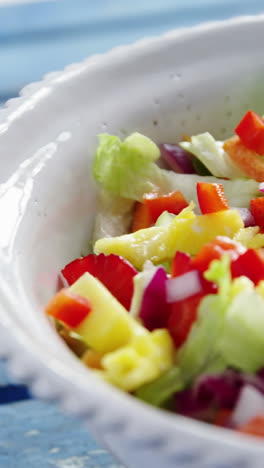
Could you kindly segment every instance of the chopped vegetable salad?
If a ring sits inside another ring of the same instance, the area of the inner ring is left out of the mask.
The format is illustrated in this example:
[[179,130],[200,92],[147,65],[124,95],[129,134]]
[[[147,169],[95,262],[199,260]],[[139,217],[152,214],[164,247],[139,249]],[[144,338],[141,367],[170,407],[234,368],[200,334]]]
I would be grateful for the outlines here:
[[[234,136],[224,142],[217,141],[208,132],[188,138],[178,144],[163,143],[158,146],[146,136],[135,133],[121,141],[119,137],[106,134],[99,135],[99,143],[93,166],[94,175],[99,187],[99,206],[94,228],[91,254],[75,259],[60,271],[66,286],[59,290],[46,307],[46,313],[53,319],[59,333],[76,355],[100,378],[152,405],[209,423],[260,437],[264,436],[264,143],[264,119],[252,111],[248,111],[236,127]],[[161,157],[166,168],[157,164]]]

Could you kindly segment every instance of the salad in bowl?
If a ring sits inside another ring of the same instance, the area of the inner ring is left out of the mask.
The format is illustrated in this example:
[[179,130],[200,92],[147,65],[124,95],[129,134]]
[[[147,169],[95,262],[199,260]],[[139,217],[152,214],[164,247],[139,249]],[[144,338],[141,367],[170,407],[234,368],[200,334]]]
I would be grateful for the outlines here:
[[46,312],[69,347],[96,376],[154,406],[215,425],[257,436],[264,436],[264,168],[264,119],[250,109],[236,126],[235,135],[224,141],[218,141],[208,132],[189,137],[184,134],[181,143],[156,143],[140,133],[134,133],[124,139],[105,133],[99,135],[99,142],[93,165],[93,174],[99,188],[99,207],[95,220],[89,254],[74,259],[63,268],[60,275],[61,286],[46,306]]

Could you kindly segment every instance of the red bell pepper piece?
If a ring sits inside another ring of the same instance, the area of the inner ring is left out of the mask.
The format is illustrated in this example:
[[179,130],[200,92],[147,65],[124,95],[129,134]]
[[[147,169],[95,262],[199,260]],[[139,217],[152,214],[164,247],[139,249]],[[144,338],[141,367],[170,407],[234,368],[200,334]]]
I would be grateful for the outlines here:
[[264,280],[264,249],[253,250],[255,249],[248,249],[245,253],[241,255],[235,260],[231,264],[231,272],[233,278],[241,276],[246,276],[256,284],[258,284],[259,281]]
[[59,291],[50,301],[46,307],[46,313],[49,315],[62,322],[68,327],[73,329],[79,326],[82,321],[86,318],[91,311],[91,306],[87,298],[85,298],[73,292],[69,289],[64,288]]
[[236,133],[244,145],[249,149],[259,154],[264,154],[264,120],[258,114],[253,111],[249,110],[244,116],[235,129],[235,133]]
[[172,277],[176,277],[188,272],[195,268],[192,267],[192,262],[191,257],[189,254],[179,251],[177,251],[173,259],[171,269],[171,273]]
[[250,209],[255,221],[258,226],[262,229],[264,228],[264,197],[258,197],[260,198],[252,199],[250,202]]
[[168,212],[176,215],[180,213],[182,210],[188,206],[187,202],[180,191],[176,191],[170,193],[166,195],[158,196],[158,194],[154,193],[145,194],[143,198],[143,202],[148,209],[153,222],[154,224],[158,218],[164,211],[168,211]]
[[222,184],[201,182],[197,182],[197,195],[199,204],[202,214],[207,214],[229,209],[229,205],[224,193],[224,188]]
[[201,300],[204,296],[204,294],[199,294],[178,302],[171,305],[171,313],[169,318],[167,327],[169,332],[173,339],[176,348],[180,347],[186,339],[194,322],[196,321],[197,317],[197,310]]
[[212,260],[221,258],[223,254],[228,253],[232,259],[236,259],[245,252],[245,248],[239,244],[224,236],[218,236],[212,241],[205,245],[193,259],[187,254],[177,251],[173,259],[171,273],[174,278],[194,269],[201,272],[201,280],[203,288],[203,292],[184,300],[171,305],[172,309],[168,322],[168,328],[176,346],[177,347],[181,346],[187,337],[191,328],[197,317],[197,309],[202,298],[208,294],[212,294],[217,292],[217,288],[215,284],[206,280],[203,276],[202,273],[207,270]]
[[248,422],[242,426],[240,426],[237,430],[238,432],[246,434],[253,435],[259,437],[264,437],[264,415],[259,415]]
[[144,203],[137,202],[135,208],[132,225],[132,232],[139,231],[137,230],[148,228],[153,224],[153,221],[151,216],[147,207]]
[[233,261],[234,260],[239,257],[240,254],[244,253],[246,249],[241,245],[237,243],[229,238],[224,236],[218,236],[210,242],[204,245],[195,257],[193,258],[192,263],[193,267],[197,269],[202,272],[207,270],[212,260],[221,258],[223,254],[228,253]]

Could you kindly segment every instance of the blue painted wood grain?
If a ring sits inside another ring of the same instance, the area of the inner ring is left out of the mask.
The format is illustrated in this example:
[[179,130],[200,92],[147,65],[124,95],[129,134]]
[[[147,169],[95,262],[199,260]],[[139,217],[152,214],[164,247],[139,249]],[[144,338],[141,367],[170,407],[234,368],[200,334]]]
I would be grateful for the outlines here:
[[81,427],[79,422],[72,417],[66,417],[53,405],[37,401],[24,401],[0,407],[0,468],[46,468],[50,467],[59,468],[122,468],[122,466]]
[[63,414],[55,405],[31,399],[30,393],[25,386],[16,384],[7,371],[5,362],[0,362],[0,468],[46,468],[50,467],[59,468],[123,468],[117,460],[91,436],[87,430],[83,429],[79,421],[74,418]]

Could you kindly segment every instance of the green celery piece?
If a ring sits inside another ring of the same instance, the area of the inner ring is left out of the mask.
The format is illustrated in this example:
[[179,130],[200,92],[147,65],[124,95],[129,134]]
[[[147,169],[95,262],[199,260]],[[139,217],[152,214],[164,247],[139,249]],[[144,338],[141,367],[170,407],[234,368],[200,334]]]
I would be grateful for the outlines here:
[[138,398],[150,404],[159,407],[165,406],[164,405],[174,393],[181,391],[184,387],[184,383],[182,379],[180,369],[177,367],[173,367],[163,374],[157,379],[143,386],[136,391],[135,394]]

